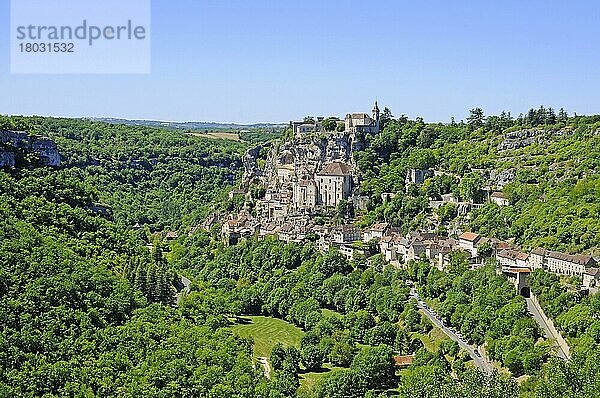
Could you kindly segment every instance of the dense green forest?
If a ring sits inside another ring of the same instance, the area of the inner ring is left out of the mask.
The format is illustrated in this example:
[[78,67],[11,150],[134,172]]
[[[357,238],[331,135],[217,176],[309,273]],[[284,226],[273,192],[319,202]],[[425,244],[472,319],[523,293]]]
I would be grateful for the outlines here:
[[96,203],[109,208],[116,224],[131,228],[136,224],[147,226],[152,230],[177,229],[182,226],[197,225],[206,215],[213,203],[224,202],[226,197],[223,193],[224,188],[231,187],[242,171],[240,158],[246,146],[235,141],[208,139],[155,128],[108,124],[84,120],[33,117],[29,118],[15,118],[11,122],[18,127],[55,140],[61,153],[63,168],[71,170],[75,177],[97,192]]
[[[202,296],[208,291],[223,298],[217,303],[232,314],[262,314],[285,319],[303,328],[306,332],[297,351],[294,347],[275,347],[271,356],[276,378],[297,387],[297,373],[319,370],[326,364],[339,367],[317,383],[314,392],[316,397],[353,397],[374,396],[389,389],[391,394],[399,384],[405,397],[418,396],[410,387],[421,376],[420,369],[430,367],[441,373],[453,371],[462,376],[453,390],[473,389],[475,381],[485,377],[464,364],[469,361],[454,343],[450,342],[434,353],[424,347],[421,337],[431,330],[432,326],[416,309],[408,296],[409,289],[405,283],[410,273],[386,265],[378,256],[368,268],[364,262],[350,262],[337,251],[319,254],[310,243],[300,246],[294,243],[286,244],[270,239],[262,241],[250,240],[231,247],[223,247],[221,243],[212,241],[207,234],[197,234],[183,245],[188,248],[177,261],[194,275],[200,289],[189,297]],[[406,374],[397,375],[394,369],[392,355],[416,354],[416,362]],[[507,397],[514,396],[516,385],[502,377],[493,377],[486,388],[499,391]],[[516,316],[505,310],[509,330],[499,332],[499,336],[510,335],[514,323],[519,322],[525,327],[523,312],[517,309]],[[509,296],[514,297],[510,286],[505,280],[502,285]]]
[[[57,139],[65,167],[0,171],[0,392],[0,396],[182,396],[233,397],[280,396],[253,367],[250,352],[251,343],[232,335],[225,314],[188,296],[185,307],[174,307],[175,273],[164,257],[159,238],[142,229],[135,231],[129,227],[144,214],[149,226],[180,225],[178,218],[204,206],[230,185],[237,166],[222,168],[238,161],[239,147],[236,143],[203,141],[160,130],[128,128],[74,120],[35,118],[3,120],[2,128],[25,129]],[[167,196],[173,199],[170,212],[159,202]],[[98,203],[106,204],[113,212],[98,211]],[[156,244],[153,251],[147,250],[147,242]],[[145,163],[141,166],[133,164],[134,159]]]
[[[249,353],[250,343],[232,335],[223,314],[188,297],[193,312],[171,307],[172,297],[168,304],[153,304],[125,278],[125,270],[133,259],[148,266],[157,267],[143,243],[136,235],[86,209],[96,194],[67,169],[62,171],[48,170],[19,171],[12,174],[0,173],[0,336],[0,396],[213,396],[268,396],[252,365]],[[149,276],[146,282],[161,290],[160,282]]]
[[[200,223],[209,212],[233,206],[226,195],[241,174],[241,157],[249,143],[201,138],[173,131],[69,119],[1,117],[0,128],[23,130],[55,139],[62,156],[61,168],[30,168],[0,171],[0,396],[261,397],[465,397],[482,398],[595,397],[600,395],[598,295],[585,296],[553,276],[539,272],[532,275],[532,289],[543,307],[567,336],[575,354],[570,362],[558,361],[511,285],[490,266],[472,271],[461,256],[455,256],[445,273],[420,260],[401,270],[388,265],[380,255],[351,262],[335,250],[322,254],[313,245],[251,239],[226,247],[212,232],[181,233],[176,241],[166,242],[163,230],[186,230]],[[539,109],[513,120],[508,114],[486,118],[475,109],[466,123],[434,124],[386,115],[382,134],[362,137],[368,148],[355,155],[363,177],[362,190],[373,199],[369,210],[359,215],[363,226],[385,219],[407,231],[426,225],[429,216],[428,201],[448,193],[477,202],[488,175],[481,170],[517,168],[515,181],[504,187],[512,206],[500,208],[488,203],[463,222],[475,231],[505,239],[513,237],[527,248],[537,245],[571,251],[592,251],[600,246],[599,120],[593,117],[571,117]],[[270,380],[252,354],[253,342],[235,335],[231,326],[243,322],[244,315],[261,315],[282,319],[301,328],[304,333],[298,347],[277,344],[270,354]],[[473,343],[482,344],[502,369],[489,375],[476,370],[467,354],[449,339],[431,343],[432,326],[410,298],[406,279],[412,279],[441,316]],[[542,128],[544,141],[516,149],[498,151],[505,132]],[[448,173],[419,186],[403,186],[407,168],[437,168]],[[176,303],[181,273],[192,279],[191,292]],[[394,366],[394,355],[414,354],[413,364],[399,372]],[[319,374],[313,389],[297,393],[302,375]],[[459,216],[449,207],[438,210],[439,217],[449,222]],[[386,202],[380,197],[383,192],[406,192]]]

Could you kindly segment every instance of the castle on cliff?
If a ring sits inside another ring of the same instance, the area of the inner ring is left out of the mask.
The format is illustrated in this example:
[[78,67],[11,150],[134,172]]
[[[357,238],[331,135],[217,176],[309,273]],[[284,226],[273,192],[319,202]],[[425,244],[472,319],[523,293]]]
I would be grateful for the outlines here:
[[[366,133],[377,134],[380,128],[380,111],[376,101],[371,115],[364,113],[348,113],[343,121],[341,119],[307,118],[303,121],[290,122],[292,138],[273,145],[263,171],[259,172],[254,168],[255,158],[248,162],[245,181],[260,181],[267,194],[256,203],[258,212],[264,219],[279,220],[302,214],[311,214],[321,209],[334,208],[344,201],[352,202],[357,207],[361,207],[358,193],[359,179],[353,156],[354,152],[361,149],[361,142],[357,137]],[[261,178],[255,178],[257,171]],[[337,125],[332,126],[332,119]]]

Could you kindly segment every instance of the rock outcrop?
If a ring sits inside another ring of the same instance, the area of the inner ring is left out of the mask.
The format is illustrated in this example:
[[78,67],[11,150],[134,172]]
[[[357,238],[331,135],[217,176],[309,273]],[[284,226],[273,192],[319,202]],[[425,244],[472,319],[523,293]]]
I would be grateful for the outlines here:
[[497,147],[498,151],[513,150],[523,148],[533,144],[537,142],[542,143],[550,138],[550,136],[561,136],[571,134],[571,132],[565,129],[561,130],[547,130],[539,128],[534,128],[532,129],[527,129],[511,132],[504,134],[504,140]]
[[37,163],[42,166],[48,166],[55,167],[60,166],[61,159],[55,142],[49,138],[43,137],[32,136],[25,132],[21,132],[4,130],[0,130],[0,167],[15,167],[19,159],[25,154],[33,154],[37,155]]
[[493,181],[495,186],[499,189],[501,189],[505,186],[515,181],[516,177],[516,168],[509,168],[497,173],[494,171],[490,176]]
[[39,155],[42,165],[55,167],[60,166],[61,159],[57,147],[56,143],[52,140],[48,138],[30,138],[30,149],[35,153]]
[[259,164],[259,159],[261,159],[261,153],[266,150],[270,150],[271,142],[266,144],[262,144],[248,150],[244,156],[242,160],[243,165],[244,169],[244,176],[242,186],[248,187],[252,183],[259,183],[264,177],[263,170]]
[[7,151],[0,149],[0,167],[4,167],[11,168],[15,167],[15,155],[13,152]]
[[511,132],[504,135],[504,141],[498,145],[498,151],[513,150],[525,147],[530,145],[536,142],[539,135],[544,132],[541,130],[523,130],[521,131]]
[[[287,170],[295,180],[300,180],[307,176],[313,176],[327,163],[339,161],[354,166],[353,152],[363,149],[363,144],[357,140],[355,134],[350,132],[341,133],[299,135],[292,139],[270,144],[264,144],[247,151],[243,161],[245,170],[243,186],[247,187],[252,183],[261,183],[266,187],[274,187],[278,184],[282,170]],[[271,146],[267,157],[264,161],[264,167],[259,164],[260,154]]]

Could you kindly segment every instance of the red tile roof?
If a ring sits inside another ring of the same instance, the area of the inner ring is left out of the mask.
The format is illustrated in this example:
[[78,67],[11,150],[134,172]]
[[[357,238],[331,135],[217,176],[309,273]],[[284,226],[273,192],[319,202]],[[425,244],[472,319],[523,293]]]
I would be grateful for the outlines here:
[[395,366],[401,367],[404,366],[408,366],[412,364],[414,359],[414,355],[407,355],[403,356],[395,356],[394,359]]
[[508,269],[508,272],[513,273],[531,273],[531,269],[527,268],[512,268],[512,267]]
[[480,235],[475,233],[469,232],[465,232],[459,236],[459,239],[466,240],[472,242],[473,242],[479,239],[480,237]]

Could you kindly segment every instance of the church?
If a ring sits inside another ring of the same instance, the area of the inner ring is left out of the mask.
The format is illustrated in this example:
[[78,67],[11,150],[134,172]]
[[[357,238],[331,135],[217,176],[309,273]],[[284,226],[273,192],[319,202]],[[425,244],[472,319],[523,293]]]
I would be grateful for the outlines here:
[[[347,114],[344,121],[344,132],[361,133],[366,133],[377,134],[380,129],[380,111],[376,100],[371,116],[366,113],[357,113]],[[290,127],[295,134],[302,134],[314,132],[324,132],[323,121],[326,120],[322,117],[308,118],[302,121],[290,121]],[[340,120],[340,128],[342,122]]]
[[357,133],[364,133],[377,134],[380,129],[380,111],[376,100],[374,107],[372,111],[372,117],[365,113],[359,113],[347,114],[345,120],[345,131]]

